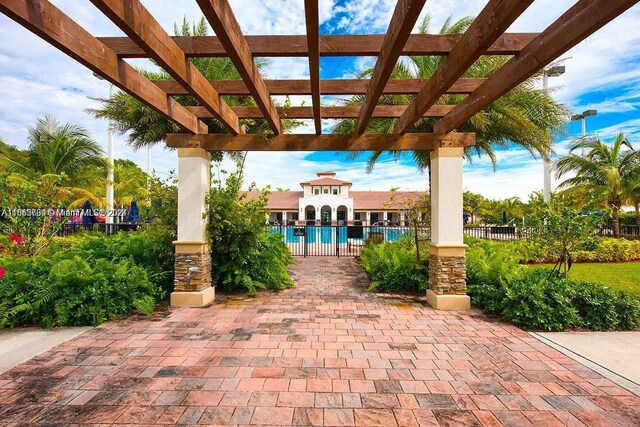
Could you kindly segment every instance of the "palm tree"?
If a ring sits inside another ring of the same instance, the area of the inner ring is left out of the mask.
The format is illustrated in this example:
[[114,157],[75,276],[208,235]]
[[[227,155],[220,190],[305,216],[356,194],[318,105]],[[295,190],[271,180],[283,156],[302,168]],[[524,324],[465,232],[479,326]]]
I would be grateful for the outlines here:
[[[476,146],[466,149],[466,155],[469,160],[473,154],[490,156],[495,166],[494,146],[507,147],[512,144],[523,147],[534,155],[549,156],[549,136],[553,130],[561,127],[566,121],[568,113],[564,106],[554,101],[548,93],[538,89],[542,74],[538,73],[481,111],[460,127],[461,132],[476,132]],[[408,61],[400,61],[394,69],[392,78],[426,79],[432,77],[445,59],[440,56],[411,56]],[[509,58],[502,56],[482,56],[463,76],[471,78],[486,78],[505,63]],[[455,22],[448,18],[440,30],[440,34],[460,34],[468,29],[474,18],[468,17]],[[375,133],[389,133],[393,131],[394,119],[371,119],[366,132]],[[379,104],[385,105],[405,105],[411,102],[415,96],[403,95],[382,95]],[[414,125],[410,132],[431,132],[437,120],[433,118],[422,118]],[[413,151],[411,155],[421,170],[429,167],[429,151]],[[343,120],[334,127],[334,133],[353,133],[355,129],[355,120]],[[438,104],[457,104],[465,97],[460,95],[446,95],[439,100]],[[431,23],[428,14],[419,26],[419,34],[429,34]],[[368,159],[367,170],[371,171],[382,152],[373,152]],[[364,96],[358,95],[344,101],[348,105],[362,105]],[[361,77],[368,77],[372,72],[372,68],[362,73]],[[398,159],[402,152],[391,152]],[[355,153],[348,157],[353,158],[359,154]]]
[[[612,210],[614,236],[618,238],[620,234],[619,211],[626,199],[630,189],[640,172],[640,152],[634,150],[630,143],[621,132],[610,145],[603,142],[598,138],[579,138],[572,146],[568,155],[556,161],[554,166],[557,178],[560,178],[568,173],[572,173],[576,175],[563,181],[558,187],[579,196],[587,194],[591,195],[598,194],[602,201],[607,203]],[[584,151],[584,155],[575,154]]]
[[59,188],[58,201],[76,204],[88,198],[94,202],[100,201],[91,189],[95,188],[99,183],[103,182],[106,175],[106,162],[103,151],[98,143],[90,138],[86,129],[69,123],[62,125],[54,117],[48,116],[43,119],[38,119],[34,127],[29,129],[29,149],[18,154],[14,151],[0,150],[0,166],[10,174],[14,179],[53,184]]
[[134,162],[130,160],[120,159],[114,159],[114,193],[116,197],[115,206],[130,206],[133,200],[137,201],[143,206],[147,204],[148,195],[147,192],[147,181],[148,177],[146,173]]
[[[165,139],[167,133],[180,133],[180,127],[142,102],[123,92],[117,92],[114,96],[108,99],[100,99],[103,104],[101,108],[87,110],[97,118],[104,118],[113,120],[115,124],[115,130],[123,134],[128,132],[128,144],[134,148],[138,149],[159,143]],[[229,57],[207,57],[190,59],[197,68],[208,80],[242,80],[240,76]],[[190,25],[184,17],[181,25],[174,24],[174,34],[180,36],[207,36],[209,32],[208,26],[204,18]],[[269,127],[265,120],[254,120],[244,119],[240,122],[248,127],[248,133],[270,133]],[[255,102],[251,96],[221,96],[229,106],[256,106]],[[170,75],[164,71],[153,72],[140,70],[143,75],[151,80],[168,80],[172,79]],[[227,133],[227,129],[217,119],[205,120],[212,133]],[[187,106],[193,106],[198,105],[197,100],[189,96],[178,96],[174,98],[181,104]],[[285,131],[302,123],[299,121],[288,119],[282,121],[282,126]],[[263,69],[268,63],[265,58],[255,58],[257,69]]]

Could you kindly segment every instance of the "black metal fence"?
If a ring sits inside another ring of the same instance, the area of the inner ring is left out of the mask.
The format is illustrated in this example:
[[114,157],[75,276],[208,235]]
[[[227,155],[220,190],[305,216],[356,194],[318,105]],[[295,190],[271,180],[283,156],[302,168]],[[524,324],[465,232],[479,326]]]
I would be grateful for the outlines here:
[[[269,226],[271,232],[280,234],[294,256],[354,256],[359,255],[367,239],[375,239],[379,241],[395,241],[405,236],[412,236],[415,229],[407,227],[347,225],[308,225],[288,226]],[[428,233],[429,229],[419,229],[419,233]]]
[[119,232],[129,232],[138,230],[141,224],[120,223],[108,224],[100,223],[84,225],[86,224],[78,224],[64,223],[58,233],[59,236],[66,236],[85,231],[92,231],[105,233],[109,235],[118,233]]
[[[367,239],[390,242],[398,240],[404,236],[414,236],[416,231],[420,240],[430,239],[430,228],[426,227],[378,226],[348,225],[296,225],[276,226],[270,225],[271,232],[280,234],[293,256],[356,256],[360,254]],[[537,228],[529,227],[505,226],[473,226],[464,228],[465,235],[476,238],[504,241],[514,241],[534,237],[538,232]],[[629,238],[639,237],[638,226],[621,226],[621,236]],[[609,227],[603,227],[595,231],[594,235],[607,236],[613,236],[613,229]]]

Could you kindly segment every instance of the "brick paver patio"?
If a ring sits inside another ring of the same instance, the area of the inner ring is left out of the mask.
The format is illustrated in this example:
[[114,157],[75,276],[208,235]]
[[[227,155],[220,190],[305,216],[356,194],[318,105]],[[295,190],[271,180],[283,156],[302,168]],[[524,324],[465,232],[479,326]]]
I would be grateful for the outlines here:
[[134,318],[107,323],[0,376],[0,424],[218,424],[438,426],[484,425],[489,426],[566,425],[581,426],[640,425],[640,398],[512,326],[486,318],[478,312],[437,312],[427,306],[423,298],[378,296],[366,292],[367,279],[353,258],[306,258],[292,269],[298,287],[278,293],[264,293],[255,298],[230,298],[207,309],[172,309],[168,317]]

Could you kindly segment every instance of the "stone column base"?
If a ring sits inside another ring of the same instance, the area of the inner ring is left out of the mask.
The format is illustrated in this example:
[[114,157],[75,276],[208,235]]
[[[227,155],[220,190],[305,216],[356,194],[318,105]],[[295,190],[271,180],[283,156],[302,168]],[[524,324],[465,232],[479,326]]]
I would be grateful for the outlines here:
[[470,309],[470,297],[467,295],[443,295],[436,294],[433,290],[429,289],[426,294],[428,303],[436,310],[466,310]]
[[212,287],[211,258],[209,248],[207,244],[202,242],[194,242],[179,241],[174,242],[175,248],[175,262],[174,291],[171,295],[171,306],[179,306],[202,307],[210,305],[213,301],[215,296],[214,288]]
[[470,308],[470,299],[466,294],[466,280],[465,245],[440,245],[432,244],[430,248],[429,261],[429,289],[427,292],[427,301],[433,308],[441,310],[465,310]]
[[203,290],[194,292],[189,292],[179,291],[171,293],[170,300],[170,305],[174,307],[206,307],[211,305],[215,298],[215,292],[214,287],[211,286]]

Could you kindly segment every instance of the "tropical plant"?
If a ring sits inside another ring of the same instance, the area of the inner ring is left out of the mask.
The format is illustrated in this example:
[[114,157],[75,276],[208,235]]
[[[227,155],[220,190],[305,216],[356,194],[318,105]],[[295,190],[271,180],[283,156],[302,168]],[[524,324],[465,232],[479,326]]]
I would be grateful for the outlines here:
[[[118,92],[109,99],[100,99],[103,107],[87,110],[96,117],[113,120],[116,131],[127,135],[129,145],[136,149],[156,144],[164,140],[167,133],[180,133],[180,127],[142,102],[123,92]],[[209,80],[241,80],[240,76],[229,57],[190,58],[197,69]],[[181,24],[174,24],[174,34],[178,36],[207,36],[210,30],[204,18],[190,25],[184,17]],[[247,127],[247,133],[271,133],[265,120],[256,120],[244,119],[240,122]],[[255,102],[251,96],[223,96],[221,97],[229,106],[256,106]],[[149,80],[169,80],[173,78],[166,71],[154,71],[140,70]],[[227,133],[227,129],[216,119],[204,120],[209,126],[210,133]],[[174,98],[181,104],[187,106],[193,106],[198,105],[197,100],[190,96],[178,96]],[[299,125],[300,121],[288,119],[282,121],[283,131]],[[265,58],[256,58],[255,62],[258,69],[263,69],[268,63]],[[217,153],[212,157],[216,160],[221,160],[221,153]]]
[[134,199],[142,206],[146,206],[148,197],[148,186],[151,178],[134,162],[130,160],[120,159],[115,159],[114,164],[114,184],[115,206],[130,206]]
[[[209,222],[208,229],[211,248],[212,269],[214,275],[213,281],[228,290],[245,290],[252,294],[261,289],[280,289],[294,285],[287,271],[288,265],[295,262],[283,240],[283,236],[272,232],[265,227],[265,209],[269,193],[267,189],[262,191],[258,197],[249,198],[241,189],[243,164],[239,162],[237,171],[230,174],[224,183],[212,186],[208,199],[209,207]],[[252,185],[249,190],[256,188]]]
[[534,214],[528,221],[538,230],[534,238],[546,249],[548,253],[559,252],[560,255],[552,271],[568,276],[573,261],[572,254],[589,240],[595,230],[602,225],[603,220],[601,216],[594,212],[582,212],[574,208],[575,204],[572,199],[566,200],[560,197],[553,197],[549,204],[543,202],[536,204]]
[[387,292],[401,292],[405,291],[414,292],[424,291],[428,286],[428,276],[427,269],[416,260],[416,247],[410,237],[406,237],[400,240],[389,243],[367,243],[363,249],[360,258],[361,265],[372,280],[368,290],[379,290]]
[[[514,144],[526,149],[534,155],[548,156],[549,148],[550,134],[561,127],[566,122],[568,111],[553,99],[548,92],[539,89],[542,71],[529,79],[481,111],[460,127],[461,132],[476,132],[476,146],[466,149],[466,156],[470,159],[473,154],[489,156],[495,164],[494,146],[507,147]],[[413,78],[426,79],[432,77],[445,59],[440,56],[410,56],[407,61],[400,61],[393,71],[392,78]],[[462,76],[472,78],[486,78],[504,64],[509,58],[502,56],[483,56]],[[468,17],[455,22],[448,18],[440,29],[440,34],[460,34],[468,29],[474,18]],[[375,133],[389,133],[393,131],[394,119],[371,119],[366,132]],[[415,96],[403,95],[383,95],[378,104],[387,105],[407,105],[413,100]],[[431,132],[437,120],[433,118],[422,118],[412,127],[410,132]],[[410,153],[420,170],[429,168],[429,151],[414,151]],[[353,133],[355,128],[355,120],[342,120],[334,128],[334,133]],[[457,104],[465,97],[460,95],[442,96],[438,103],[443,104]],[[428,14],[419,26],[419,34],[430,34],[431,20]],[[370,154],[368,161],[368,171],[372,170],[383,151],[377,151]],[[344,101],[348,105],[362,105],[364,98],[361,94]],[[369,76],[373,70],[369,69],[360,74],[361,79]],[[389,153],[398,159],[403,152],[393,151]],[[360,153],[356,152],[349,155],[352,159]]]
[[54,118],[47,115],[44,119],[38,119],[34,127],[30,128],[28,138],[29,146],[26,151],[22,152],[5,148],[0,151],[0,167],[10,174],[9,178],[14,181],[37,182],[43,185],[52,184],[58,188],[58,193],[55,197],[55,201],[73,206],[79,205],[88,199],[96,203],[100,200],[93,190],[98,183],[102,183],[106,174],[106,162],[103,151],[98,143],[90,138],[86,129],[69,123],[61,124]]
[[569,173],[576,175],[563,181],[558,188],[581,199],[594,196],[611,208],[613,223],[613,229],[614,237],[620,237],[619,211],[626,200],[630,190],[635,184],[640,171],[640,152],[636,151],[621,132],[610,145],[597,138],[581,138],[576,140],[571,147],[568,155],[557,160],[554,165],[557,178],[561,178]]

